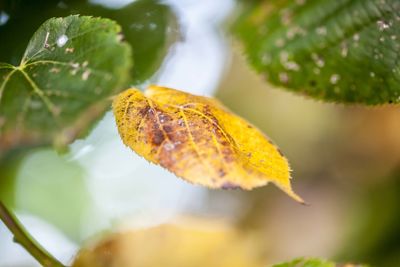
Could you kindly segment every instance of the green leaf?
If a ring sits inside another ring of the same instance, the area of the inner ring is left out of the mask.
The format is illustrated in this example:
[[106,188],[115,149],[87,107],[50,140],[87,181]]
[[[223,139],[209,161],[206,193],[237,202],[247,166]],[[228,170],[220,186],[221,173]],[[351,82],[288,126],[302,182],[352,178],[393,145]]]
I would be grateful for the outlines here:
[[[179,30],[179,24],[173,10],[166,4],[159,0],[138,0],[120,8],[116,9],[109,8],[83,0],[77,1],[65,1],[61,4],[56,1],[48,0],[34,1],[23,0],[13,3],[5,3],[5,12],[9,15],[9,19],[4,25],[0,25],[0,40],[7,39],[7,42],[0,42],[0,61],[11,63],[18,63],[20,57],[25,49],[25,45],[34,31],[38,27],[47,19],[54,17],[60,17],[78,13],[78,14],[96,16],[113,19],[121,26],[124,36],[124,40],[130,44],[133,52],[132,57],[135,67],[131,69],[131,83],[135,84],[139,84],[151,77],[159,68],[170,48],[180,37]],[[18,30],[18,35],[12,34]]]
[[396,0],[343,0],[331,1],[311,0],[307,1],[289,0],[272,0],[270,1],[251,1],[246,7],[242,15],[237,22],[235,29],[236,34],[243,43],[250,62],[257,71],[264,74],[271,83],[288,88],[287,89],[327,101],[347,103],[381,104],[386,103],[400,103],[400,67],[399,63],[400,33],[400,2]]
[[299,258],[290,262],[282,263],[273,265],[272,267],[336,267],[340,266],[347,267],[368,267],[364,265],[344,264],[337,264],[333,262],[327,261],[323,259],[313,258]]
[[63,18],[53,18],[45,22],[32,37],[19,66],[15,66],[4,63],[0,65],[0,154],[18,146],[27,145],[38,145],[56,143],[62,147],[81,135],[110,105],[109,97],[122,89],[126,84],[131,64],[130,58],[131,53],[128,45],[120,41],[120,27],[114,22],[107,19],[73,16]]

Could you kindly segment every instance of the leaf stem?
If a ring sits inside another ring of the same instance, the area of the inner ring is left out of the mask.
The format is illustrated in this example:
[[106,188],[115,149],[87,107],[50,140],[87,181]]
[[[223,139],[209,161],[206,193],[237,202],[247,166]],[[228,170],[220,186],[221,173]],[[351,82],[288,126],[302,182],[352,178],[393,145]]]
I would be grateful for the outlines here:
[[0,218],[14,236],[14,242],[18,243],[38,261],[42,266],[47,267],[66,267],[51,255],[39,244],[34,239],[26,230],[22,225],[15,215],[0,201]]

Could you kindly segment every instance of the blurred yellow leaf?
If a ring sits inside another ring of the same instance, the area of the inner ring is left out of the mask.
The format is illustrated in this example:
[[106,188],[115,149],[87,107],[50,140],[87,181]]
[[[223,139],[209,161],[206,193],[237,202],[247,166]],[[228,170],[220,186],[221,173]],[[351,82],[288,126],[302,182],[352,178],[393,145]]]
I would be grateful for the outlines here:
[[263,256],[255,237],[241,234],[234,229],[224,224],[205,220],[192,220],[183,222],[163,225],[151,228],[114,234],[101,241],[94,246],[81,250],[76,258],[72,267],[186,267],[260,267],[265,266]]
[[303,203],[302,199],[292,191],[290,183],[290,170],[287,160],[276,146],[261,132],[253,126],[238,116],[232,113],[215,99],[193,95],[173,89],[155,86],[151,86],[143,93],[136,89],[128,89],[116,97],[113,103],[113,108],[119,132],[124,143],[137,153],[153,163],[158,164],[190,182],[207,186],[211,188],[221,188],[225,189],[236,188],[250,189],[265,185],[269,182],[273,182],[295,200]]

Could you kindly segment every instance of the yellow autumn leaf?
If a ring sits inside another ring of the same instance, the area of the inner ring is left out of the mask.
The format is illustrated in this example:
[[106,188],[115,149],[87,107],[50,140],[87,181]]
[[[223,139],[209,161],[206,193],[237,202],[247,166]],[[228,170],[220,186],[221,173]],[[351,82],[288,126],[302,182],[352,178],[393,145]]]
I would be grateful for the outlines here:
[[71,267],[206,267],[260,267],[265,266],[265,257],[260,246],[260,242],[254,234],[249,236],[222,222],[194,219],[189,219],[175,223],[171,223],[145,229],[131,230],[113,234],[80,250]]
[[290,170],[288,162],[279,149],[259,130],[252,125],[230,111],[215,99],[194,95],[168,88],[156,86],[151,86],[143,93],[136,89],[128,89],[117,96],[113,103],[113,109],[120,135],[124,143],[144,158],[167,169],[187,181],[213,188],[229,189],[234,188],[251,189],[272,182],[298,202],[304,203],[302,199],[292,191],[290,183]]

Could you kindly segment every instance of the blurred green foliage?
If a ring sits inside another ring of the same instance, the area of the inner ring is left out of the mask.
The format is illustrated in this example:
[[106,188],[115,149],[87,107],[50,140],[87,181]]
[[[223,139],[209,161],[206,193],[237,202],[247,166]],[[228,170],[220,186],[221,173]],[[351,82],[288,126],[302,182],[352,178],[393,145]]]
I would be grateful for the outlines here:
[[[62,156],[57,155],[56,151],[49,149],[40,149],[31,152],[23,161],[18,172],[17,188],[20,193],[15,201],[19,209],[36,215],[54,225],[65,233],[71,239],[80,242],[82,237],[81,230],[81,221],[88,217],[88,210],[92,203],[85,179],[85,173],[83,169],[77,162],[65,160]],[[62,207],[68,207],[67,211]]]
[[337,258],[341,260],[354,260],[362,262],[367,262],[373,266],[386,267],[396,267],[400,262],[400,190],[400,167],[392,176],[387,179],[381,179],[385,181],[369,188],[365,193],[360,195],[352,208],[352,216],[349,225],[349,232],[346,244]]
[[337,267],[341,266],[346,267],[367,267],[366,265],[356,264],[357,265],[351,264],[337,264],[333,262],[322,259],[314,258],[298,258],[286,263],[282,263],[271,266],[274,267]]
[[19,167],[26,153],[20,150],[14,150],[5,158],[0,161],[0,201],[4,203],[9,207],[15,207],[15,201],[16,183],[15,179],[18,173]]
[[313,258],[309,259],[299,258],[286,263],[282,263],[273,265],[272,267],[334,267],[337,265],[332,262],[329,262],[325,260],[321,259]]
[[54,150],[45,148],[35,149],[28,152],[15,151],[0,164],[0,201],[4,203],[11,208],[15,208],[21,211],[36,215],[57,227],[71,239],[77,242],[82,242],[82,235],[81,222],[87,218],[92,203],[88,189],[85,180],[86,174],[81,166],[76,162],[68,160],[63,156],[57,154]]

